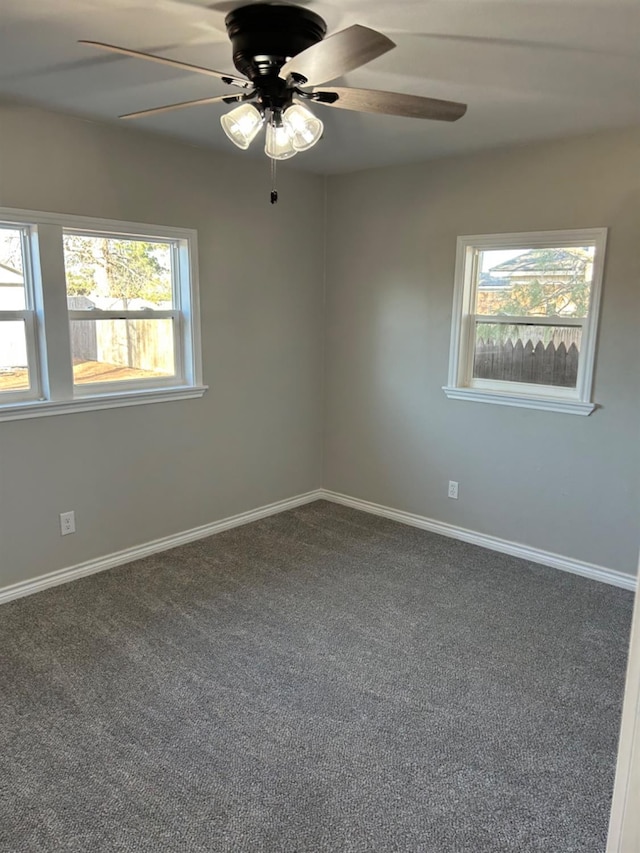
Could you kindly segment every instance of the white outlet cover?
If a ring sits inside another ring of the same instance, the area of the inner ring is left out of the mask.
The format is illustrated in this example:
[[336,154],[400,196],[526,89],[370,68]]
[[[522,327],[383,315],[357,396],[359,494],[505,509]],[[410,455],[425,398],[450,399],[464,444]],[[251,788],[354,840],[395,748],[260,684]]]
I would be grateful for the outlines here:
[[75,523],[75,511],[68,511],[60,514],[60,525],[61,535],[68,535],[76,532]]

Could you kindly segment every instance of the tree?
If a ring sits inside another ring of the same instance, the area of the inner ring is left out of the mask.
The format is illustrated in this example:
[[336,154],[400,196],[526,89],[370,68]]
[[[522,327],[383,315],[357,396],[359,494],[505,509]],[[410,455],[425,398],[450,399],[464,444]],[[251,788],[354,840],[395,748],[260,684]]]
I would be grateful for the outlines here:
[[66,234],[64,240],[67,292],[69,296],[84,296],[113,301],[115,307],[128,308],[131,300],[140,299],[156,304],[171,301],[170,246],[166,244],[134,240]]
[[0,231],[0,263],[10,269],[20,273],[23,273],[22,243],[20,234],[17,230],[2,228]]

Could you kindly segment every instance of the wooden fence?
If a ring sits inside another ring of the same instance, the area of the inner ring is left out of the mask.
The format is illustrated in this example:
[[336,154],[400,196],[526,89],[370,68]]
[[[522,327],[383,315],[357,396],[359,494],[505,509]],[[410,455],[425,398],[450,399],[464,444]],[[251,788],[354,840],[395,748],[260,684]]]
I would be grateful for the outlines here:
[[91,320],[85,321],[72,321],[70,330],[71,338],[71,344],[74,360],[85,361],[98,361],[98,348],[96,322]]
[[568,348],[563,341],[557,345],[552,341],[545,346],[541,340],[534,344],[530,339],[525,343],[519,338],[514,345],[510,338],[506,342],[486,341],[479,339],[476,344],[473,373],[474,378],[478,378],[568,387],[576,387],[579,358],[579,350],[574,341]]

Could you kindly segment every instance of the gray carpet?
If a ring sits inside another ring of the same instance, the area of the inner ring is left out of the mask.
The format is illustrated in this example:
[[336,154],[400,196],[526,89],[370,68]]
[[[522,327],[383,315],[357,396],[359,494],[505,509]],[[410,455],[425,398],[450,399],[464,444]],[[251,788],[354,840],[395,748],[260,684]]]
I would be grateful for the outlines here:
[[403,853],[494,853],[520,851],[600,853],[605,846],[632,602],[630,593],[323,502],[317,503],[0,607],[0,849],[3,853],[135,851],[290,853],[392,851]]

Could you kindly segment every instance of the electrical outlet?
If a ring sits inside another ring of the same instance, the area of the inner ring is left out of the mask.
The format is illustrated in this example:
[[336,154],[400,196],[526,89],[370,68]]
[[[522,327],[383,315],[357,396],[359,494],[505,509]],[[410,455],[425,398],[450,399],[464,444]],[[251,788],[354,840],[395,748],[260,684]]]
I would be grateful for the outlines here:
[[75,520],[75,511],[69,511],[60,514],[60,525],[61,535],[66,535],[76,533]]
[[457,481],[449,481],[448,490],[448,497],[452,499],[458,499],[458,487],[459,485]]

